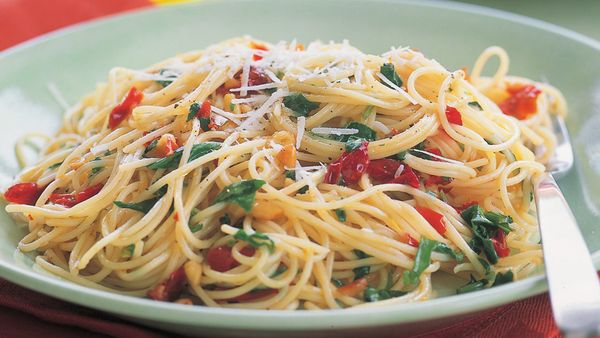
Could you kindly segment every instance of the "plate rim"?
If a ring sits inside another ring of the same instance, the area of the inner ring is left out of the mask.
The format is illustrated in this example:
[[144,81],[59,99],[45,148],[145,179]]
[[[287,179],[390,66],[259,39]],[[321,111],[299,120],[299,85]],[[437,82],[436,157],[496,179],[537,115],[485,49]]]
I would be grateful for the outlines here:
[[[201,327],[239,329],[253,329],[269,331],[344,329],[409,323],[462,315],[485,309],[489,309],[547,291],[547,286],[544,276],[540,275],[480,292],[446,297],[415,303],[366,308],[354,308],[314,312],[309,311],[261,310],[203,307],[166,303],[108,292],[84,286],[44,273],[26,269],[14,263],[0,261],[0,276],[23,287],[66,301],[116,314],[150,321]],[[478,5],[454,2],[406,0],[372,0],[380,3],[403,4],[425,8],[435,8],[497,18],[517,23],[558,35],[590,47],[600,53],[600,41],[563,27],[534,18]],[[0,62],[12,55],[36,46],[76,33],[136,16],[143,16],[150,12],[167,11],[172,7],[194,7],[226,2],[228,0],[206,0],[197,2],[164,6],[157,6],[134,9],[97,18],[58,29],[25,41],[0,52]],[[592,255],[596,268],[600,268],[600,249]],[[248,2],[251,0],[229,0],[229,2]],[[366,0],[350,0],[356,3],[364,3]],[[231,319],[226,322],[222,320],[226,315]],[[115,305],[126,304],[122,308]]]

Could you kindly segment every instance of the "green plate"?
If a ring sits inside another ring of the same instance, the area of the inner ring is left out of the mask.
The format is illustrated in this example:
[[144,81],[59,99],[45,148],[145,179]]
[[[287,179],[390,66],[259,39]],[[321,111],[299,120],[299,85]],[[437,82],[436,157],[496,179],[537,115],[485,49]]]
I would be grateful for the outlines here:
[[[596,137],[600,126],[600,44],[596,41],[555,26],[527,18],[473,6],[442,2],[416,2],[349,0],[315,0],[292,2],[273,0],[254,1],[211,1],[146,10],[80,25],[47,35],[0,54],[0,113],[2,117],[0,128],[0,185],[7,186],[17,169],[12,149],[17,137],[32,131],[52,132],[59,126],[61,109],[46,89],[48,82],[54,83],[64,94],[70,104],[106,78],[108,70],[115,65],[141,68],[179,52],[201,48],[227,38],[247,34],[269,41],[298,39],[303,42],[319,39],[327,41],[349,39],[351,43],[367,52],[381,53],[393,45],[408,45],[418,48],[450,68],[471,67],[477,55],[486,47],[496,44],[505,48],[511,57],[511,73],[549,82],[562,89],[570,105],[568,126],[572,134],[576,157],[576,168],[560,182],[596,262],[600,263],[600,246],[598,212],[600,205],[600,138]],[[335,330],[357,334],[374,334],[374,330],[423,330],[453,322],[461,316],[543,292],[546,288],[544,278],[539,276],[480,292],[440,298],[420,303],[368,309],[293,312],[220,309],[164,303],[118,295],[82,287],[38,271],[32,265],[32,256],[20,254],[16,249],[17,242],[24,234],[2,210],[0,216],[0,276],[18,284],[61,299],[110,312],[150,325],[188,334],[273,335],[291,330],[313,336]]]

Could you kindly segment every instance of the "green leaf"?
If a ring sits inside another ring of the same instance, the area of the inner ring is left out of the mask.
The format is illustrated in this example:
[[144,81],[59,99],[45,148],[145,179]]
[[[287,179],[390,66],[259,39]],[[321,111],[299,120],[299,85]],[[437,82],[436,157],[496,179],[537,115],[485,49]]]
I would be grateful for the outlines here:
[[512,217],[508,216],[498,213],[489,211],[485,213],[485,217],[492,222],[493,225],[498,227],[500,228],[507,234],[511,231],[510,224],[514,223]]
[[250,180],[242,181],[234,183],[224,188],[217,196],[213,204],[221,202],[236,204],[243,208],[246,212],[250,212],[252,209],[254,204],[256,191],[260,189],[266,182],[262,180],[252,179]]
[[131,244],[124,248],[124,249],[121,254],[121,257],[126,258],[132,257],[135,249],[135,245],[133,244]]
[[[380,70],[381,74],[391,82],[396,85],[396,86],[401,87],[403,83],[401,79],[396,72],[395,69],[394,65],[391,63],[384,63],[380,68]],[[391,88],[393,88],[385,82],[381,82],[385,85]]]
[[366,265],[368,266],[361,266],[353,269],[354,275],[355,275],[354,280],[357,280],[369,274],[370,272],[370,266]]
[[60,161],[62,162],[55,163],[49,166],[48,169],[48,170],[52,170],[57,168],[61,166],[64,161]]
[[293,111],[295,116],[308,116],[309,112],[315,109],[319,108],[319,104],[309,101],[303,94],[299,93],[294,93],[287,96],[283,99],[283,104],[288,108]]
[[333,138],[341,142],[347,142],[351,137],[355,139],[363,139],[368,141],[372,141],[376,140],[376,132],[370,128],[366,125],[356,121],[352,121],[345,126],[346,129],[357,129],[358,133],[351,135],[337,135]]
[[414,265],[412,271],[405,271],[403,274],[403,282],[406,287],[416,287],[419,283],[419,277],[423,272],[429,266],[431,262],[431,253],[434,248],[438,242],[424,237],[422,237],[420,241],[416,256]]
[[356,249],[355,249],[351,251],[360,259],[368,258],[371,257],[371,256],[360,250]]
[[514,280],[514,276],[513,272],[510,270],[505,273],[500,273],[496,274],[496,277],[492,286],[493,287],[512,282]]
[[388,299],[402,296],[407,294],[407,292],[396,290],[391,290],[385,289],[381,290],[371,287],[367,287],[364,292],[363,297],[366,302],[374,302]]
[[211,119],[208,117],[200,117],[199,120],[201,129],[206,132],[210,130],[210,125]]
[[469,243],[475,252],[479,252],[483,251],[491,264],[496,264],[498,261],[498,256],[493,245],[493,241],[491,239],[496,235],[497,231],[503,231],[507,233],[511,231],[509,224],[513,222],[512,218],[495,212],[486,212],[478,205],[474,205],[462,211],[461,215],[473,231],[474,237]]
[[157,197],[149,199],[140,202],[134,203],[129,203],[120,201],[116,201],[112,202],[118,207],[121,208],[130,209],[138,211],[145,213],[148,213],[160,198],[161,197]]
[[374,107],[375,106],[367,106],[366,110],[361,114],[362,120],[364,121],[368,119],[373,111]]
[[195,102],[191,104],[189,108],[189,113],[188,113],[186,121],[191,121],[197,114],[201,107],[199,103]]
[[482,265],[484,268],[484,275],[486,279],[490,280],[495,278],[495,272],[489,262],[482,258],[478,258],[478,260]]
[[470,281],[465,285],[457,289],[457,294],[462,294],[484,289],[488,282],[486,279],[478,280],[476,280],[471,274],[470,279]]
[[357,149],[366,141],[364,138],[359,138],[354,136],[350,136],[352,137],[349,137],[345,144],[345,148],[346,152],[351,152]]
[[288,178],[289,178],[295,181],[296,179],[296,174],[295,170],[285,170],[285,177]]
[[220,224],[226,224],[231,225],[231,220],[229,214],[226,213],[221,217],[219,219]]
[[[163,169],[174,168],[178,166],[182,156],[183,148],[179,148],[171,155],[167,157],[161,159],[147,166],[150,169],[156,170],[157,169]],[[211,152],[220,149],[222,143],[216,142],[205,142],[193,145],[188,162],[190,162]]]
[[309,189],[309,187],[310,186],[306,185],[304,186],[297,191],[298,194],[302,194],[306,193]]
[[283,265],[279,265],[276,270],[270,277],[271,278],[277,277],[278,276],[282,274],[288,270],[287,266]]
[[230,103],[229,106],[229,110],[233,112],[235,109],[235,107],[236,105],[232,103]]
[[448,255],[449,256],[456,260],[457,262],[461,262],[464,258],[464,254],[462,252],[458,251],[454,251],[444,243],[436,242],[438,243],[434,246],[433,251]]
[[199,224],[193,225],[189,224],[189,227],[192,233],[195,233],[203,229],[203,224],[201,223]]
[[164,73],[169,73],[165,77],[170,80],[160,80],[154,81],[159,84],[163,87],[165,87],[172,83],[175,78],[176,80],[177,76],[172,73],[174,72],[168,72],[170,71],[166,69],[162,69],[159,74],[162,75],[164,75]]
[[252,235],[248,235],[243,229],[239,229],[234,236],[235,239],[245,241],[253,247],[258,249],[261,245],[267,247],[270,253],[274,253],[273,252],[275,248],[275,243],[265,234],[258,232],[253,233]]
[[481,106],[478,102],[474,101],[470,102],[467,104],[473,108],[477,109],[481,111],[483,110]]
[[335,212],[337,217],[340,222],[346,222],[347,219],[345,210],[343,209],[336,209]]

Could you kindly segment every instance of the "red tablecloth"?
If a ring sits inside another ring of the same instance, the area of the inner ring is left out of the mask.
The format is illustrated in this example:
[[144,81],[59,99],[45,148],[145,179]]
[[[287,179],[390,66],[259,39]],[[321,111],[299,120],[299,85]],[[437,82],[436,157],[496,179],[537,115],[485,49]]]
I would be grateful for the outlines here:
[[[106,336],[123,337],[164,337],[168,334],[137,325],[98,311],[70,304],[20,287],[0,279],[0,335],[6,337],[102,337]],[[155,5],[148,0],[0,0],[0,51],[41,34],[78,22],[115,13]],[[560,335],[553,320],[547,295],[546,294],[498,308],[452,326],[430,333],[425,337],[556,337]]]

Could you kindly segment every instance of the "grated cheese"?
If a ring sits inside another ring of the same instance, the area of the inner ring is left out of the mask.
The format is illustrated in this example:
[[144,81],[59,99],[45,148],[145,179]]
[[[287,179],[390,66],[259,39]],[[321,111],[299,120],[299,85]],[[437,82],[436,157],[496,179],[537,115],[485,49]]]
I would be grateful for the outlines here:
[[427,151],[416,149],[412,149],[411,151],[419,152],[420,153],[425,154],[434,158],[447,162],[460,165],[464,165],[464,163],[462,162],[446,158],[432,153]]
[[320,127],[316,127],[311,130],[312,133],[326,135],[351,135],[356,134],[360,131],[359,130],[354,128],[338,128]]
[[404,170],[405,166],[402,164],[401,164],[396,171],[394,175],[394,179],[395,179],[401,176],[401,175]]
[[417,104],[417,101],[413,98],[405,91],[396,85],[380,73],[375,74],[385,83],[387,84],[398,92],[413,104]]

